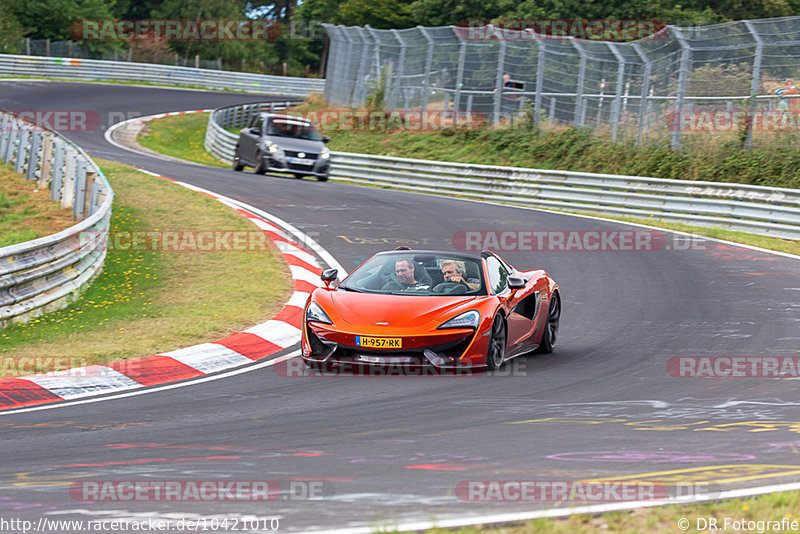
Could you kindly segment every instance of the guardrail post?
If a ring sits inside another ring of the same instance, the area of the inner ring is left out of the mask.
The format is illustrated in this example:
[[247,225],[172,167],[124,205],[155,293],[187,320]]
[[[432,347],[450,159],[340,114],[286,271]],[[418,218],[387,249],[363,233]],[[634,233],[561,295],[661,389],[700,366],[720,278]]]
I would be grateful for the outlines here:
[[14,153],[15,145],[18,139],[18,135],[20,126],[20,122],[15,118],[11,118],[7,126],[9,130],[3,157],[5,163],[9,163],[12,159]]
[[606,42],[607,46],[612,52],[616,59],[618,64],[615,91],[615,95],[611,118],[612,124],[612,132],[611,136],[613,142],[617,137],[622,107],[622,95],[625,69],[626,65],[624,58],[617,48],[615,44],[611,42]]
[[544,62],[546,51],[546,43],[545,39],[536,40],[538,50],[537,57],[536,88],[534,103],[534,113],[533,122],[534,126],[538,126],[540,112],[542,105],[542,88],[544,77]]
[[46,131],[43,135],[41,158],[41,172],[38,185],[39,189],[47,188],[51,179],[51,171],[52,167],[51,162],[53,145],[52,140],[53,135]]
[[64,176],[65,160],[65,147],[64,142],[60,139],[56,139],[54,145],[55,143],[54,167],[53,178],[51,184],[51,199],[58,202],[61,198],[61,190]]
[[10,138],[10,126],[11,120],[9,116],[5,114],[1,114],[2,119],[0,122],[0,158],[4,157],[6,151],[6,147],[8,142]]
[[28,152],[28,163],[26,175],[26,180],[32,181],[36,179],[36,171],[38,167],[39,159],[39,153],[41,142],[42,133],[38,131],[32,132],[31,140]]
[[423,83],[423,90],[421,108],[421,113],[424,114],[427,109],[428,97],[433,55],[434,42],[425,28],[421,26],[417,26],[417,28],[422,34],[428,42],[428,48],[425,67],[425,71]]
[[671,143],[671,148],[675,150],[679,149],[682,141],[680,134],[681,117],[683,113],[684,102],[688,80],[689,72],[691,68],[691,50],[680,30],[676,26],[667,26],[668,30],[673,32],[681,48],[678,89],[675,113]]
[[748,150],[752,148],[753,127],[755,123],[756,97],[758,93],[760,78],[760,73],[763,57],[763,48],[764,44],[762,39],[750,20],[745,20],[744,22],[750,32],[753,36],[756,42],[756,51],[754,61],[750,95],[748,110],[747,127],[747,132],[744,148]]
[[22,174],[25,167],[24,166],[26,162],[26,153],[28,149],[28,144],[29,132],[25,123],[20,123],[21,128],[19,133],[18,140],[15,163],[15,172],[18,174]]
[[82,218],[88,217],[93,211],[93,199],[95,195],[94,187],[97,173],[92,170],[86,161],[84,185],[84,192],[82,196]]
[[503,79],[505,65],[506,45],[505,35],[500,32],[498,28],[493,28],[493,33],[499,40],[498,63],[496,74],[494,102],[493,119],[493,124],[497,125],[500,120],[501,104],[504,86]]
[[582,111],[584,106],[584,95],[585,75],[587,59],[586,53],[576,39],[572,38],[569,40],[573,46],[577,51],[580,57],[575,106],[573,117],[573,126],[578,127],[583,126],[583,115]]
[[77,164],[77,171],[75,177],[75,182],[73,204],[73,220],[80,220],[83,218],[87,175],[86,168],[87,166],[85,161],[81,158]]
[[643,135],[645,127],[645,119],[647,112],[647,108],[649,104],[648,97],[650,89],[650,79],[652,71],[652,65],[651,63],[639,44],[635,43],[631,46],[642,60],[644,64],[644,69],[642,83],[637,126],[636,145],[641,145]]
[[61,204],[63,208],[71,207],[72,205],[75,188],[75,184],[76,172],[75,168],[76,164],[76,155],[73,149],[65,150],[66,156],[65,170],[64,179],[61,191]]

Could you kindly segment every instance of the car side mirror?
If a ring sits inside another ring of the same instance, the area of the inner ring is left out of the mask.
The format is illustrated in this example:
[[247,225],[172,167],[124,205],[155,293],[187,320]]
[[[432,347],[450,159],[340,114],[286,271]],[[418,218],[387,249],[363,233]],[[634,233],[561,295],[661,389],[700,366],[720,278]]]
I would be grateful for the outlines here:
[[322,142],[327,144],[330,140],[330,137],[328,136],[323,136],[322,138]]
[[257,135],[260,135],[261,133],[261,132],[260,128],[256,127],[252,127],[254,128],[250,128],[250,133]]
[[526,283],[523,278],[515,277],[508,277],[507,281],[508,287],[512,290],[518,290],[524,288]]
[[337,279],[338,273],[338,269],[325,269],[321,274],[320,278],[325,284],[325,288],[329,288],[331,283]]

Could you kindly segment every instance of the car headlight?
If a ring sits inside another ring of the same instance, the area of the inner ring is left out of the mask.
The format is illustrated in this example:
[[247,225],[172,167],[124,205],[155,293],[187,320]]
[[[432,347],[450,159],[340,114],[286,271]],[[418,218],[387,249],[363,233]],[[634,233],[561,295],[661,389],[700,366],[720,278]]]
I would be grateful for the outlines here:
[[321,153],[321,159],[329,159],[330,157],[330,151],[327,147],[323,147]]
[[332,322],[328,316],[318,304],[311,302],[306,311],[306,321],[314,321],[328,324],[332,324]]
[[455,317],[447,321],[438,327],[438,329],[463,328],[470,328],[477,329],[480,319],[480,313],[476,310],[470,310]]
[[269,143],[267,146],[270,153],[282,158],[284,157],[284,151],[277,145],[279,144],[272,142],[274,143]]

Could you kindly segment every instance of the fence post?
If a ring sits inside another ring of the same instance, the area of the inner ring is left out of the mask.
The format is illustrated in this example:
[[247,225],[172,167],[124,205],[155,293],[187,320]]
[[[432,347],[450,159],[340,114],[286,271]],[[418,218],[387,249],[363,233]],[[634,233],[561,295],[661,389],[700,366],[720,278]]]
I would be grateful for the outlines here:
[[750,20],[745,20],[744,22],[750,32],[753,36],[756,42],[756,51],[753,68],[753,76],[751,86],[750,96],[748,108],[748,114],[747,133],[744,148],[748,150],[752,148],[753,127],[755,123],[756,97],[758,93],[760,78],[760,73],[763,56],[763,41]]
[[544,77],[544,63],[546,51],[546,39],[540,39],[536,41],[538,50],[536,80],[536,92],[534,102],[534,115],[533,122],[534,126],[537,126],[539,121],[539,117],[542,107],[542,88]]
[[667,26],[668,30],[673,32],[681,47],[678,90],[675,113],[675,119],[671,143],[671,148],[675,150],[679,149],[681,145],[680,127],[690,68],[691,56],[691,50],[680,30],[676,26]]
[[624,73],[626,65],[624,58],[617,48],[615,44],[611,42],[605,42],[614,55],[618,63],[614,103],[611,116],[612,126],[612,141],[616,140],[619,124],[621,118],[622,100],[622,94],[624,78]]
[[503,95],[503,80],[506,49],[506,42],[505,37],[499,28],[493,28],[492,32],[499,39],[498,64],[496,74],[496,79],[494,101],[493,125],[497,125],[500,120],[501,103]]
[[368,84],[367,80],[368,76],[369,48],[369,41],[365,36],[362,28],[355,28],[361,41],[361,49],[358,73],[351,100],[351,106],[358,106],[366,102],[366,96],[368,92]]
[[[343,78],[345,69],[349,76],[351,68],[352,61],[348,61],[353,57],[353,41],[350,36],[347,28],[342,28],[341,31],[347,42],[347,51],[343,58],[346,62],[346,65],[343,69]],[[355,79],[343,81],[342,86],[349,85],[349,89],[347,92],[347,98],[343,101],[348,105],[353,105],[353,96],[355,92],[355,89],[358,83],[357,74]],[[352,83],[347,84],[348,81]]]
[[575,38],[571,38],[570,41],[575,49],[577,50],[580,56],[580,60],[578,78],[578,82],[576,92],[576,100],[574,112],[573,123],[575,127],[579,127],[583,126],[583,115],[582,111],[584,107],[584,92],[585,76],[587,59],[585,51]]
[[400,34],[396,29],[392,29],[391,32],[400,45],[400,50],[397,71],[395,77],[395,82],[392,89],[390,108],[392,111],[397,109],[397,101],[398,99],[404,71],[405,59],[407,47]]
[[421,108],[421,113],[423,114],[427,111],[428,96],[430,80],[430,75],[432,67],[433,52],[434,42],[425,28],[421,26],[417,26],[417,28],[422,34],[428,42],[428,48],[426,60],[422,99]]
[[466,41],[460,39],[456,84],[454,98],[454,121],[458,121],[459,117],[460,107],[461,92],[463,85],[464,70],[466,50]]
[[645,119],[647,111],[648,102],[647,98],[650,90],[650,81],[652,66],[647,56],[641,48],[639,44],[635,43],[632,46],[634,50],[644,62],[644,70],[642,84],[637,125],[636,144],[637,146],[641,145],[645,124]]

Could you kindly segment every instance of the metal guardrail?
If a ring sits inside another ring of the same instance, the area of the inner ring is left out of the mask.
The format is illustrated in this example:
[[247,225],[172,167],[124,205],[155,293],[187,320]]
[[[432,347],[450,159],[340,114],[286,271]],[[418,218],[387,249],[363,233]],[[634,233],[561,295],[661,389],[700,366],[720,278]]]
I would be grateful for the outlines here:
[[107,239],[113,199],[113,191],[102,172],[83,150],[62,136],[25,121],[10,113],[0,112],[0,159],[7,164],[12,164],[14,171],[25,175],[28,180],[37,181],[39,189],[50,189],[52,199],[73,210],[73,219],[82,221],[67,229],[46,237],[0,248],[0,329],[13,322],[23,322],[31,318],[68,305],[101,269],[106,255]]
[[[790,239],[800,239],[800,190],[713,182],[688,181],[641,177],[443,162],[340,152],[332,152],[331,180],[340,182],[376,186],[527,206],[586,212],[597,212],[645,218],[654,216],[664,220],[702,226],[723,227],[727,229]],[[238,137],[225,127],[246,126],[255,108],[263,103],[221,108],[210,114],[204,146],[219,160],[231,162]]]
[[149,82],[163,84],[197,86],[209,89],[222,89],[265,94],[278,94],[288,96],[306,96],[315,92],[322,93],[324,89],[325,79],[287,77],[153,64],[70,58],[59,58],[0,54],[0,76],[29,76],[76,80]]

